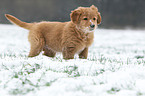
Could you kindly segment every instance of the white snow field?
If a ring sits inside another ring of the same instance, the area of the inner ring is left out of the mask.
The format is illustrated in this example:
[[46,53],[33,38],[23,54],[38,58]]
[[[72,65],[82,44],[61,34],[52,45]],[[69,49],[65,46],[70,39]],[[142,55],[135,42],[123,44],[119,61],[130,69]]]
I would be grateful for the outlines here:
[[0,28],[0,96],[145,96],[145,30],[121,30],[101,29],[97,29],[95,33],[95,37],[93,45],[90,47],[88,59],[79,59],[76,54],[75,59],[71,60],[66,60],[62,59],[62,54],[58,53],[55,58],[50,58],[42,55],[42,52],[39,56],[32,58],[28,58],[27,56],[29,52],[30,47],[27,36],[28,36],[28,30],[23,29],[14,25],[2,25],[1,23]]

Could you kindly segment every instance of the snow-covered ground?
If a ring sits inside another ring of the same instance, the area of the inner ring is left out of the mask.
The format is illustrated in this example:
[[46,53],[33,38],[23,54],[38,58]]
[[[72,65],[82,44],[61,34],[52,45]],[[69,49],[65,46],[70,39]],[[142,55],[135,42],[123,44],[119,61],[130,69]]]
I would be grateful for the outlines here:
[[28,35],[28,31],[19,27],[12,25],[0,25],[0,96],[11,96],[15,95],[20,96],[145,96],[145,30],[125,30],[97,29],[95,33],[95,37],[93,45],[89,48],[89,55],[87,60],[80,59],[79,60],[77,54],[74,60],[63,60],[60,53],[54,58],[50,58],[42,55],[32,58],[27,57],[30,47],[27,36]]

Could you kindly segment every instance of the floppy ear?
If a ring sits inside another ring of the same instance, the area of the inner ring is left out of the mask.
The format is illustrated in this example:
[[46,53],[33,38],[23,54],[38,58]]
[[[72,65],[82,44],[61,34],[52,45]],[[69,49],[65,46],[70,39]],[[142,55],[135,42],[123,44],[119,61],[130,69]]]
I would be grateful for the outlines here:
[[70,14],[72,22],[76,24],[78,23],[81,12],[78,10],[74,10],[74,12],[73,10],[71,14]]
[[98,13],[97,20],[97,24],[101,24],[101,16],[99,11]]
[[91,9],[97,12],[97,24],[100,24],[101,22],[101,16],[99,11],[98,13],[98,8],[93,5],[89,7],[91,8]]

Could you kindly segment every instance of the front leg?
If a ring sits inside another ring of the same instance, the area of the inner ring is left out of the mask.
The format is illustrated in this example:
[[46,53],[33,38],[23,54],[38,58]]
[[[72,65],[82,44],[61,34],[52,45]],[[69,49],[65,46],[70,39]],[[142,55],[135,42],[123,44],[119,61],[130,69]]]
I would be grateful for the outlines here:
[[75,47],[66,47],[64,48],[63,49],[63,59],[67,59],[66,60],[70,59],[74,59],[75,51]]
[[87,59],[88,53],[88,48],[86,48],[79,54],[79,58],[83,59]]

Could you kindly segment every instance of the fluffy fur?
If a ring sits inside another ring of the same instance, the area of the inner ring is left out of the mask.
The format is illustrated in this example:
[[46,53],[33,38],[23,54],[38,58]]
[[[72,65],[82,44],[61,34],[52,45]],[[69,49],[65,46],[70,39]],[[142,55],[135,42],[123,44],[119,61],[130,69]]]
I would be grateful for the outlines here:
[[71,20],[72,21],[66,22],[46,22],[32,23],[28,23],[20,21],[20,20],[13,16],[8,14],[5,15],[8,20],[17,25],[26,29],[30,30],[29,34],[28,39],[30,43],[31,47],[29,54],[29,57],[33,57],[39,55],[41,51],[44,51],[44,55],[45,55],[49,57],[54,57],[56,54],[56,52],[62,52],[64,60],[65,59],[73,59],[75,54],[78,53],[80,58],[86,59],[88,55],[88,48],[93,42],[94,35],[94,31],[97,27],[97,25],[101,23],[101,18],[100,13],[99,13],[97,8],[93,5],[90,7],[80,7],[76,9],[70,14]]

